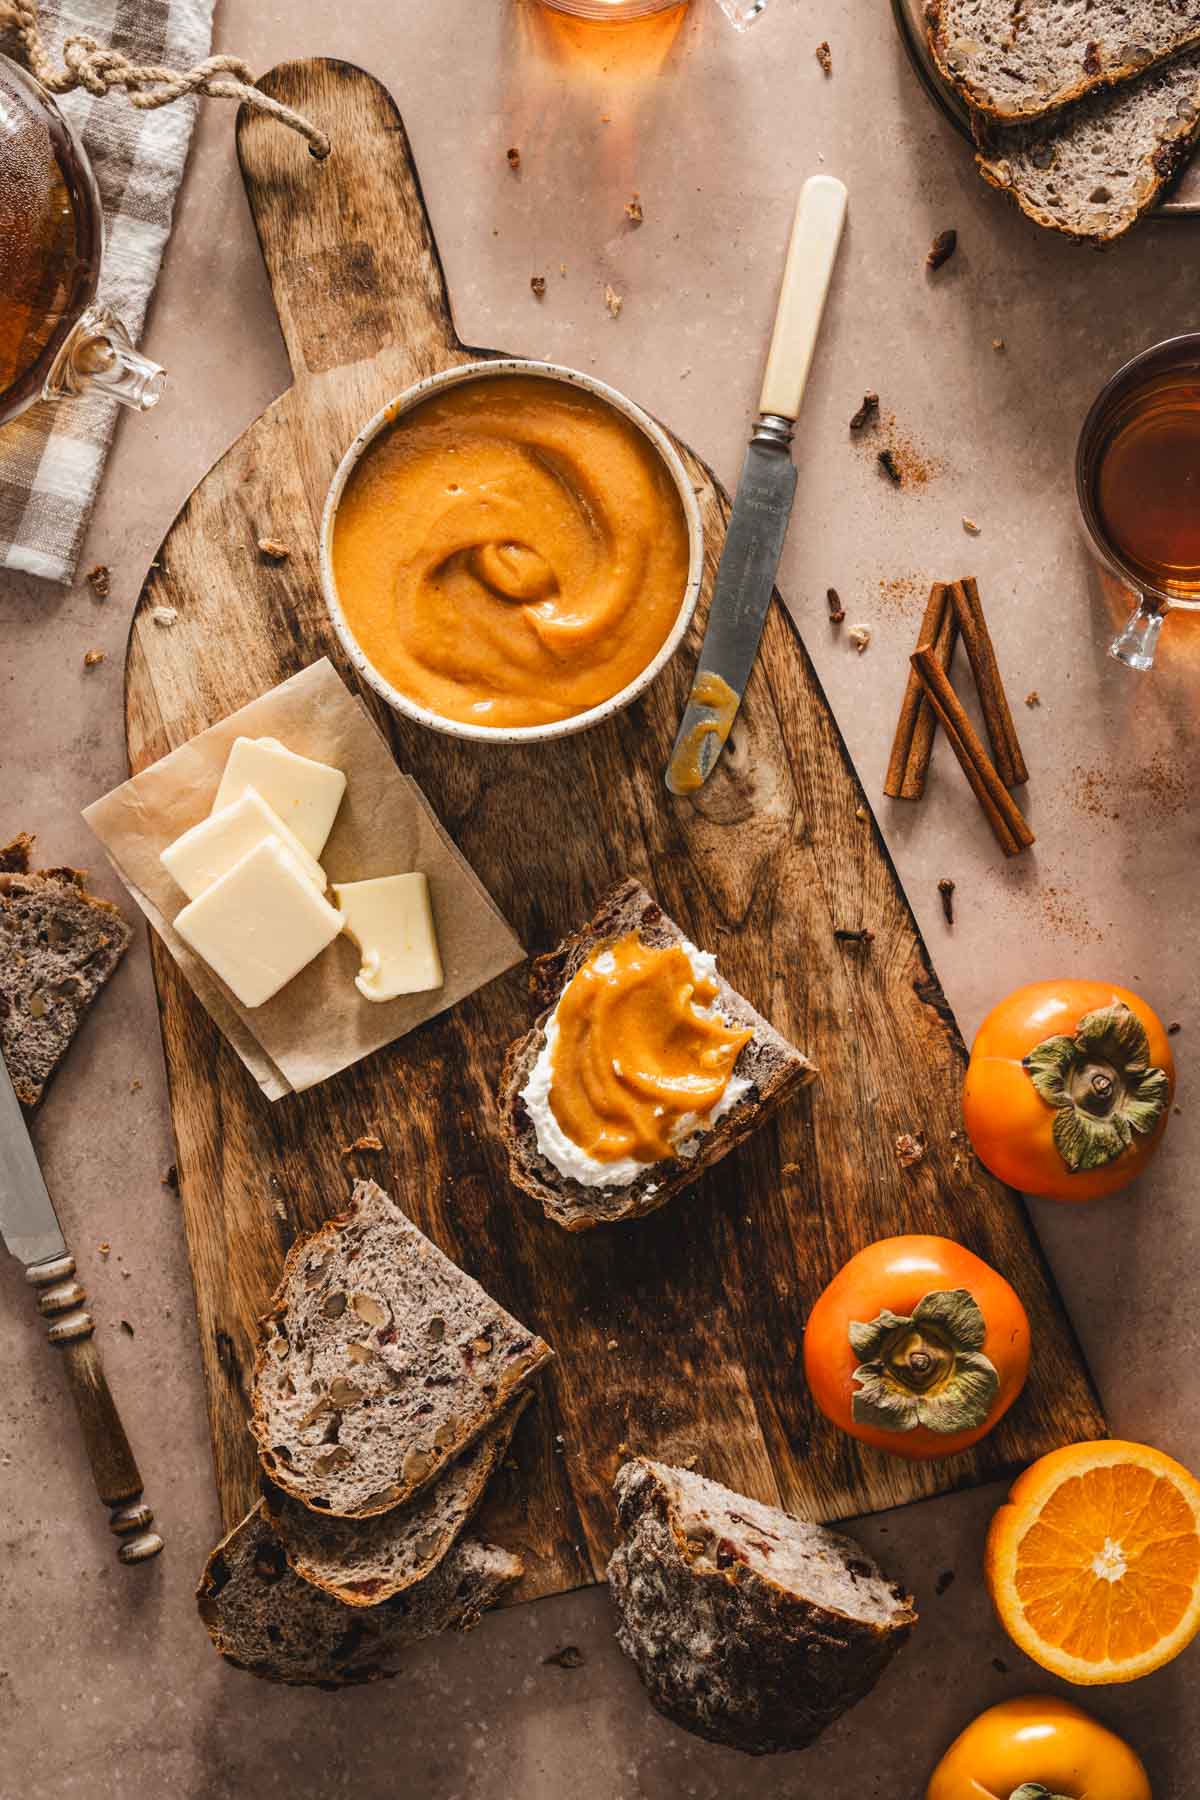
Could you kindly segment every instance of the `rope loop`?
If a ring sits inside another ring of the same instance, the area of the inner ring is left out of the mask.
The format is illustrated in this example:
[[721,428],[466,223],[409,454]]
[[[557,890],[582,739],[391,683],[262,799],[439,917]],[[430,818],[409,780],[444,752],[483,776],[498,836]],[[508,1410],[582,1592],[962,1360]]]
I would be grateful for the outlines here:
[[65,39],[61,48],[62,66],[57,68],[49,59],[38,23],[36,0],[0,0],[0,26],[11,25],[25,47],[31,72],[44,88],[56,95],[82,88],[99,98],[115,90],[123,90],[132,106],[141,110],[154,110],[189,95],[235,100],[246,104],[303,135],[314,158],[325,159],[331,148],[328,136],[297,112],[256,88],[252,71],[247,63],[234,55],[213,55],[184,72],[159,65],[134,63],[120,51],[103,46],[86,34],[72,34]]

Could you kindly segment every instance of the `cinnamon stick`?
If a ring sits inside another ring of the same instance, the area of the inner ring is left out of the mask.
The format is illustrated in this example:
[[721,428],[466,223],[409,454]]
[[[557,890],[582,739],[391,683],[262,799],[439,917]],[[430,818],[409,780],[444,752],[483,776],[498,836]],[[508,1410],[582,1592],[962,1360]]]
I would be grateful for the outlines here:
[[1016,856],[1035,842],[1034,835],[1007,789],[953,689],[932,648],[922,645],[911,656],[912,666],[994,834],[1007,856]]
[[[938,720],[914,670],[910,670],[884,784],[884,792],[889,798],[917,800],[923,795]],[[932,587],[918,638],[918,648],[932,647],[942,668],[949,671],[959,630],[957,614],[949,602],[947,583],[935,582]]]
[[976,583],[973,578],[964,578],[950,585],[949,594],[971,665],[996,768],[1006,789],[1027,783],[1029,777],[1002,681],[993,643],[986,622]]

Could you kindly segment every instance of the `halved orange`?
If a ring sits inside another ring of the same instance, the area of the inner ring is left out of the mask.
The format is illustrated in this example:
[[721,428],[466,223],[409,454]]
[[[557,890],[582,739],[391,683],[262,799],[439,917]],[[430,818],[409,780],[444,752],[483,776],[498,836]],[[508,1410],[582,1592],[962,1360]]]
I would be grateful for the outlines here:
[[985,1555],[985,1580],[998,1617],[1016,1644],[1045,1669],[1075,1684],[1119,1683],[1137,1679],[1173,1659],[1200,1630],[1200,1483],[1182,1466],[1154,1448],[1111,1439],[1071,1446],[1042,1457],[1019,1477],[991,1523]]

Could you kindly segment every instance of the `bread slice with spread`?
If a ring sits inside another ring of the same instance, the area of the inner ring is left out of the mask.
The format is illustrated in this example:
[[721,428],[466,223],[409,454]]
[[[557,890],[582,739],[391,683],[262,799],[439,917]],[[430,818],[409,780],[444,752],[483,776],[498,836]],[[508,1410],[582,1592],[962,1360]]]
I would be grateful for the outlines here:
[[912,1603],[853,1540],[744,1497],[696,1473],[639,1458],[622,1465],[615,1484],[623,1541],[608,1563],[608,1582],[619,1616],[618,1643],[633,1660],[656,1709],[688,1732],[754,1754],[801,1749],[870,1691],[917,1621]]
[[534,965],[534,991],[545,1009],[529,1032],[509,1047],[497,1096],[512,1182],[540,1201],[547,1216],[571,1232],[641,1216],[658,1208],[743,1140],[816,1073],[813,1065],[718,974],[712,956],[696,948],[638,881],[628,878],[605,895],[591,920]]
[[373,1608],[347,1607],[331,1594],[306,1582],[290,1568],[281,1542],[260,1501],[210,1554],[197,1590],[198,1610],[216,1648],[229,1663],[274,1683],[335,1689],[387,1679],[399,1672],[405,1651],[414,1643],[447,1629],[469,1630],[524,1570],[519,1556],[471,1538],[458,1542],[423,1582]]
[[291,1247],[252,1371],[250,1424],[268,1478],[314,1512],[362,1519],[387,1512],[424,1489],[493,1423],[553,1352],[435,1246],[374,1182],[360,1180],[353,1191],[349,1211]]

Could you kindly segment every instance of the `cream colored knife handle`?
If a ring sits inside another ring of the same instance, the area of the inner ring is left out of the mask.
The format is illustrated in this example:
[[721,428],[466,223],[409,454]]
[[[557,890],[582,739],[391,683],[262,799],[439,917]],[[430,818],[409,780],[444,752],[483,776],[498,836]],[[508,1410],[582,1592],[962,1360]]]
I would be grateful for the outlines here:
[[843,227],[848,195],[844,184],[832,176],[817,175],[806,180],[797,205],[758,410],[794,421],[798,417]]

